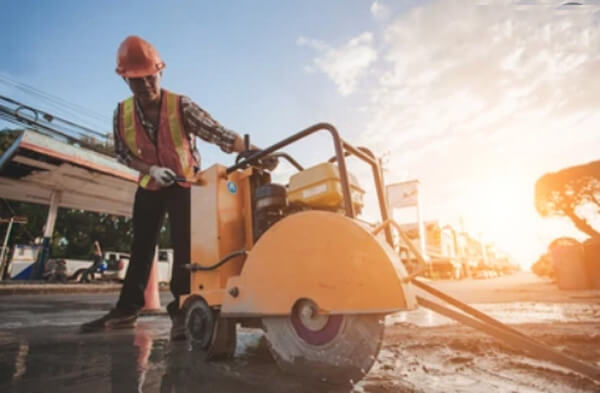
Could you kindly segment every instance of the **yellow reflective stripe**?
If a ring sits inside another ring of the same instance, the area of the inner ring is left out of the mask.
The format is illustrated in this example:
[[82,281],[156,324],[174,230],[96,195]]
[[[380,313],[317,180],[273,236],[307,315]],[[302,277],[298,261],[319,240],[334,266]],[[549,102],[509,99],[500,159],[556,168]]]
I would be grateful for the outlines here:
[[125,142],[131,152],[137,157],[139,157],[139,153],[137,145],[134,115],[134,103],[133,96],[123,101],[122,112],[122,118],[125,137]]
[[171,93],[167,93],[167,113],[170,131],[173,143],[180,161],[182,170],[185,175],[189,175],[189,169],[188,153],[184,147],[182,136],[183,134],[181,125],[179,121],[178,95]]
[[147,174],[143,176],[139,182],[139,183],[142,188],[146,188],[146,187],[150,181],[151,180],[151,176],[148,174]]

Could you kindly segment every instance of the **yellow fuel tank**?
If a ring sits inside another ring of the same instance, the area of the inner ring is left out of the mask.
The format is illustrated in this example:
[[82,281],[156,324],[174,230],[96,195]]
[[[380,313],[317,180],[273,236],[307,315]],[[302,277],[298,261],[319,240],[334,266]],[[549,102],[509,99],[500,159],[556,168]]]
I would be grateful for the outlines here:
[[[288,188],[288,199],[291,204],[299,204],[320,209],[339,209],[343,207],[343,195],[340,180],[338,165],[326,162],[306,169],[291,176]],[[360,211],[363,205],[363,198],[364,190],[360,187],[356,178],[351,174],[349,174],[352,201],[355,211]]]

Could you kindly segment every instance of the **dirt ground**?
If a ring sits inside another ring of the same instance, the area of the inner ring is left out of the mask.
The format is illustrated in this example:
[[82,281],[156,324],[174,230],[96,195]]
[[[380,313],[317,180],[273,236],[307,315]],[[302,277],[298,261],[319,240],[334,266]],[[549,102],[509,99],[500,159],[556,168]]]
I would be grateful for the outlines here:
[[[80,323],[101,314],[114,303],[114,294],[78,295],[4,296],[0,307],[0,392],[112,392],[180,393],[191,392],[229,393],[246,392],[334,393],[437,392],[493,393],[498,392],[600,392],[600,385],[566,369],[527,356],[520,350],[506,346],[495,339],[452,322],[425,309],[388,315],[383,346],[375,365],[363,380],[350,387],[340,387],[283,374],[269,356],[261,330],[239,329],[235,360],[223,362],[206,362],[199,359],[181,342],[170,342],[168,338],[170,323],[165,314],[141,318],[137,329],[85,335],[78,334],[77,328]],[[486,280],[440,281],[431,283],[529,335],[581,360],[600,366],[600,291],[558,291],[555,286],[528,273],[520,273],[512,276]]]
[[[386,335],[384,347],[375,366],[364,380],[355,388],[356,392],[515,392],[600,392],[600,386],[585,378],[546,362],[537,361],[514,349],[503,345],[494,339],[461,326],[445,326],[422,328],[404,322],[389,329]],[[598,323],[561,323],[550,326],[546,324],[527,324],[518,326],[519,330],[531,336],[582,360],[600,365],[600,336],[598,332]]]
[[[600,392],[600,386],[588,379],[553,364],[531,358],[521,351],[503,344],[494,338],[457,324],[427,310],[422,310],[388,316],[384,346],[376,364],[364,380],[355,387],[356,392],[591,392]],[[600,291],[559,291],[553,283],[522,272],[511,276],[484,280],[442,281],[431,283],[437,288],[486,312],[532,337],[581,360],[600,366]]]

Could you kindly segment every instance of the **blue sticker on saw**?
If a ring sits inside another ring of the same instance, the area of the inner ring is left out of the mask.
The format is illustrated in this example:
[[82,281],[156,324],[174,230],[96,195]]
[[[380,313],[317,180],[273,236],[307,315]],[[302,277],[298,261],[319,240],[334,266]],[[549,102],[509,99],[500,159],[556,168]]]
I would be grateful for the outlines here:
[[233,182],[229,181],[228,183],[227,181],[227,188],[228,190],[231,194],[235,194],[237,191],[237,185]]

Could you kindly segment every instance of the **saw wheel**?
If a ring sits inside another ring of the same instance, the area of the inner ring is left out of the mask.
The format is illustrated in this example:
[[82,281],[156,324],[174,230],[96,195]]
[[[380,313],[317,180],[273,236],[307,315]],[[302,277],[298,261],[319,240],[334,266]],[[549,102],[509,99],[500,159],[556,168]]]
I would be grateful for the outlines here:
[[186,339],[193,351],[204,354],[207,359],[220,359],[232,357],[235,351],[237,335],[236,332],[236,324],[234,320],[219,318],[219,312],[209,307],[205,300],[201,296],[196,296],[187,300],[184,307],[185,311],[185,333]]
[[300,300],[293,308],[290,316],[263,317],[262,321],[271,354],[281,369],[293,374],[335,383],[350,383],[359,381],[370,369],[374,363],[379,352],[383,338],[384,326],[384,315],[370,314],[318,315],[316,304],[309,300]]

